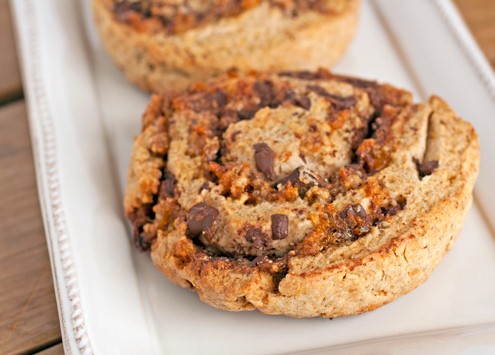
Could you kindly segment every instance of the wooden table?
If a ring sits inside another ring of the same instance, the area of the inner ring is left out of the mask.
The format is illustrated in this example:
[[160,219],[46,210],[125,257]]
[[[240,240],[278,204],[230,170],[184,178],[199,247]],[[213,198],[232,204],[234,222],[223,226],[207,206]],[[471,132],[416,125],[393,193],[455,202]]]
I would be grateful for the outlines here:
[[[15,47],[15,43],[8,0],[0,0],[0,194],[2,201],[0,210],[0,354],[40,352],[44,354],[56,354],[63,353],[59,324],[49,260],[39,207],[28,126],[26,108]],[[495,0],[454,0],[493,67],[495,67]]]

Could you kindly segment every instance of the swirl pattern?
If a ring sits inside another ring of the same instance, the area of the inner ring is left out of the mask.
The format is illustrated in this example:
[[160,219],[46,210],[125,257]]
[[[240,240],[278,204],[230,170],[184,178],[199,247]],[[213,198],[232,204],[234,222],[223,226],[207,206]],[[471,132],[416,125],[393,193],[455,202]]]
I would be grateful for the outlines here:
[[112,2],[112,9],[117,20],[140,30],[145,28],[163,31],[169,34],[177,34],[196,27],[217,21],[222,18],[237,16],[265,2],[272,7],[280,9],[285,15],[293,17],[308,11],[313,11],[330,14],[339,14],[349,6],[350,1],[312,0],[210,0],[206,1],[190,0],[119,0]]
[[176,283],[196,290],[202,299],[213,306],[229,310],[259,309],[264,312],[298,317],[319,316],[331,317],[360,313],[387,303],[423,282],[451,245],[460,228],[470,200],[478,164],[478,142],[472,127],[458,118],[443,101],[433,96],[427,104],[413,104],[410,93],[390,86],[320,70],[316,72],[284,72],[277,74],[232,75],[207,84],[195,83],[182,93],[165,96],[154,95],[143,117],[143,132],[135,141],[125,202],[126,213],[133,225],[135,246],[144,250],[151,248],[151,256],[157,267]]

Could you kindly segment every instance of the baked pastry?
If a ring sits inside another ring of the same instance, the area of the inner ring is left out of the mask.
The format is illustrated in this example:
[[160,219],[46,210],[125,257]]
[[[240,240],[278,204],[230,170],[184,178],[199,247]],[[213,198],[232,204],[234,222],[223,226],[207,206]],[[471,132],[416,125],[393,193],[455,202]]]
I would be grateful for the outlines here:
[[257,70],[261,71],[303,69],[316,69],[320,66],[329,67],[341,56],[354,34],[357,24],[359,0],[141,0],[93,0],[94,18],[103,42],[114,61],[125,73],[129,80],[145,90],[153,92],[163,92],[170,89],[181,90],[193,81],[202,81],[234,68],[241,71]]
[[333,317],[357,314],[375,309],[414,289],[425,280],[452,245],[461,228],[472,199],[472,190],[478,170],[479,148],[477,136],[472,126],[461,119],[438,97],[431,97],[425,104],[413,104],[408,92],[390,86],[321,71],[315,72],[287,72],[224,78],[207,84],[194,84],[181,94],[153,97],[143,117],[143,132],[135,139],[125,200],[125,211],[133,226],[135,246],[150,250],[153,263],[173,282],[196,291],[202,300],[215,307],[234,311],[258,309],[266,314],[283,314],[295,317]]

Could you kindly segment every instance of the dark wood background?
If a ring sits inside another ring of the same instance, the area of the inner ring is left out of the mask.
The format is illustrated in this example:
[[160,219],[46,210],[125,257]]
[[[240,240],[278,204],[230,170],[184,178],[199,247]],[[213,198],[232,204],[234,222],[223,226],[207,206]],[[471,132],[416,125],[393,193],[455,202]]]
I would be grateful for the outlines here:
[[[8,0],[0,0],[0,194],[2,202],[0,204],[0,354],[34,353],[51,354],[63,353],[57,310],[53,288],[52,277],[39,206],[28,126],[26,108],[15,45],[15,40]],[[492,66],[495,67],[495,0],[454,0]]]

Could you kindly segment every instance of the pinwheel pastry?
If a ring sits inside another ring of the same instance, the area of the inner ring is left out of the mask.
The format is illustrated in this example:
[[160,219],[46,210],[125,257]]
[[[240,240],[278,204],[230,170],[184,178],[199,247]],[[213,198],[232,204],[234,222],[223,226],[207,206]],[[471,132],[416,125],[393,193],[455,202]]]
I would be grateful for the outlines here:
[[107,50],[119,68],[123,70],[130,81],[147,91],[160,92],[171,89],[183,89],[193,81],[204,80],[222,73],[232,68],[243,71],[256,70],[272,70],[315,69],[320,66],[329,67],[340,57],[353,37],[357,25],[359,0],[93,0],[93,9],[95,21]]
[[199,83],[176,95],[153,96],[143,117],[142,133],[135,139],[125,200],[125,211],[133,226],[134,243],[139,248],[150,251],[153,264],[173,282],[195,291],[203,301],[217,308],[235,311],[257,309],[266,314],[283,314],[295,317],[333,317],[357,314],[375,309],[412,290],[424,282],[452,245],[461,228],[472,198],[472,191],[478,169],[479,151],[477,136],[471,125],[462,120],[437,96],[422,104],[413,104],[408,92],[390,86],[319,70],[315,72],[284,72],[273,74],[234,75],[205,84]]

